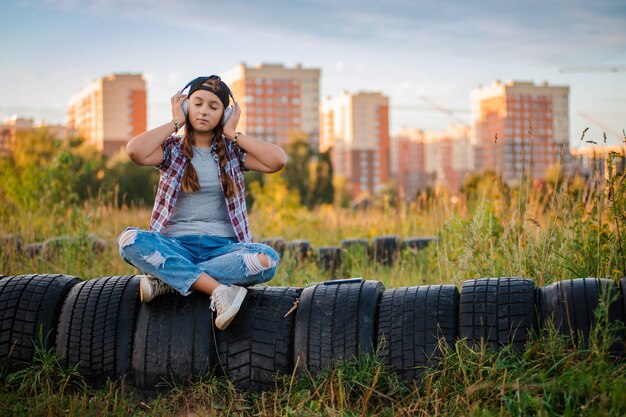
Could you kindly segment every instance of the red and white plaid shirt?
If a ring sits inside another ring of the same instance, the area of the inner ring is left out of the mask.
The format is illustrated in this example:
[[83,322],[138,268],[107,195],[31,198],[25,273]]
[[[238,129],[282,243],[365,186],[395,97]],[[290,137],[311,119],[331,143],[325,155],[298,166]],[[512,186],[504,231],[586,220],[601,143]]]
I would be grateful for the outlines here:
[[[160,232],[165,226],[170,218],[182,185],[182,179],[185,167],[189,161],[184,155],[182,148],[183,137],[173,134],[161,144],[164,155],[164,160],[157,168],[161,171],[161,175],[150,222],[150,231]],[[245,201],[244,164],[247,154],[245,150],[233,145],[230,141],[226,141],[227,159],[225,170],[235,182],[237,195],[231,199],[225,198],[226,206],[235,232],[240,242],[252,242]],[[215,142],[210,151],[217,158]],[[222,172],[218,168],[218,174],[220,178],[220,186]]]

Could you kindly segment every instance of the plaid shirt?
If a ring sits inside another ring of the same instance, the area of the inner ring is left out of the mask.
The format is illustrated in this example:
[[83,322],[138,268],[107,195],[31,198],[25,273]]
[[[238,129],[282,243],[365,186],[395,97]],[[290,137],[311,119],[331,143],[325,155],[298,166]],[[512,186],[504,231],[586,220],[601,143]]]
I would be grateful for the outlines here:
[[[156,167],[161,171],[161,175],[150,222],[150,231],[160,232],[165,226],[170,218],[182,185],[182,179],[185,167],[189,161],[184,155],[182,148],[183,137],[173,134],[162,143],[164,158],[162,164]],[[244,195],[245,189],[243,167],[247,154],[245,150],[235,146],[227,140],[227,156],[228,160],[225,166],[225,170],[234,179],[237,195],[231,199],[225,198],[226,206],[235,232],[240,242],[252,242]],[[214,158],[218,159],[215,142],[211,148],[211,152]],[[220,186],[222,172],[218,168],[218,174],[220,178]]]

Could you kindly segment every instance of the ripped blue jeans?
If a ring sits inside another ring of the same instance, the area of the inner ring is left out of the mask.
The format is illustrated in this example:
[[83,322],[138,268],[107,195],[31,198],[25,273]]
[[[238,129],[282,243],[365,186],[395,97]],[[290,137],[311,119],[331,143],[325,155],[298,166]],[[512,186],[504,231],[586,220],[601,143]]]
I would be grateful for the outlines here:
[[[191,287],[203,271],[221,283],[248,286],[269,281],[275,274],[279,261],[279,256],[275,250],[266,245],[258,243],[239,243],[236,237],[220,237],[204,235],[192,235],[168,237],[156,232],[146,231],[134,228],[127,228],[120,235],[118,239],[120,254],[125,261],[147,274],[157,277],[184,295],[191,294]],[[266,255],[265,266],[259,258],[259,254]]]

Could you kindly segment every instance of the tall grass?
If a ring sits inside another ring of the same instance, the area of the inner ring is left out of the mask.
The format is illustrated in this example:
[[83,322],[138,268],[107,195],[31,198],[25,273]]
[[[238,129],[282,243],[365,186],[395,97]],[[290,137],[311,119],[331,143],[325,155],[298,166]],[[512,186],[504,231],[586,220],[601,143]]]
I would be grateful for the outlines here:
[[[439,366],[426,372],[420,384],[403,384],[374,358],[362,357],[315,378],[287,376],[275,390],[259,394],[237,392],[228,380],[210,377],[190,387],[173,386],[169,393],[149,399],[118,380],[97,391],[87,386],[75,371],[60,369],[52,352],[39,351],[32,366],[16,374],[2,375],[0,394],[0,415],[156,415],[329,416],[532,415],[626,415],[626,365],[607,353],[616,330],[600,319],[588,345],[583,346],[549,328],[532,336],[523,355],[506,350],[495,352],[457,342],[455,349],[447,350]],[[597,165],[589,178],[571,176],[557,165],[550,180],[539,184],[526,176],[516,187],[507,187],[496,175],[485,175],[455,199],[445,194],[423,195],[412,202],[391,206],[385,199],[362,211],[326,206],[309,211],[284,199],[257,199],[249,217],[255,238],[309,239],[313,246],[339,245],[343,238],[371,238],[392,234],[402,237],[437,236],[439,240],[418,253],[404,252],[393,266],[378,265],[364,256],[357,256],[341,267],[340,276],[381,280],[387,288],[412,285],[453,283],[459,287],[463,280],[481,277],[522,276],[534,278],[539,286],[563,279],[579,277],[602,277],[617,280],[626,274],[626,184],[624,173],[616,170],[614,155],[604,170]],[[41,207],[29,213],[0,213],[0,234],[17,236],[24,244],[62,235],[78,236],[59,253],[28,258],[9,237],[1,241],[0,274],[63,273],[85,278],[138,273],[119,257],[116,238],[126,226],[147,228],[151,210],[144,207],[118,208],[100,198],[79,207]],[[287,252],[271,284],[301,286],[330,278],[312,259],[301,264]],[[89,232],[101,236],[109,243],[103,254],[93,254],[86,239]]]
[[426,370],[421,381],[410,384],[400,381],[374,357],[364,356],[322,373],[316,377],[287,375],[277,380],[277,388],[263,393],[238,392],[228,380],[209,376],[191,386],[172,386],[169,392],[156,396],[131,390],[121,382],[109,382],[104,388],[96,390],[85,385],[75,370],[61,369],[52,352],[39,350],[32,366],[17,373],[3,376],[0,388],[0,413],[13,416],[109,415],[196,416],[453,416],[477,415],[482,416],[596,416],[623,416],[626,412],[626,363],[609,355],[616,329],[609,326],[606,306],[598,310],[598,322],[587,344],[575,342],[571,337],[560,335],[552,326],[531,335],[525,352],[519,355],[506,348],[496,353],[481,346],[471,347],[462,341],[451,348],[443,346],[443,358],[436,367]]
[[[626,239],[623,235],[626,228],[626,182],[621,172],[600,182],[597,174],[585,182],[579,177],[532,186],[521,202],[518,197],[527,188],[525,182],[516,188],[503,190],[498,178],[486,176],[479,190],[456,199],[441,196],[411,203],[402,203],[395,207],[381,203],[362,211],[326,206],[309,211],[301,207],[282,209],[280,201],[265,205],[256,205],[249,215],[255,239],[282,237],[286,240],[307,239],[313,246],[338,245],[346,238],[371,238],[392,234],[403,238],[419,236],[438,236],[438,241],[414,257],[407,253],[392,267],[380,267],[363,258],[351,263],[353,268],[341,270],[341,274],[381,280],[388,286],[428,283],[453,283],[459,285],[463,280],[487,276],[531,276],[541,285],[565,278],[593,276],[617,279],[626,274],[623,255],[626,251]],[[103,202],[91,202],[82,207],[67,207],[61,218],[44,216],[45,208],[35,214],[5,216],[0,219],[3,233],[19,236],[23,245],[63,234],[85,238],[90,232],[103,237],[109,244],[104,254],[96,256],[88,249],[88,241],[78,239],[57,256],[25,257],[10,240],[3,240],[0,270],[6,275],[36,272],[61,272],[85,278],[113,275],[131,274],[137,271],[119,258],[116,239],[120,232],[129,225],[148,229],[149,208],[117,208]],[[323,273],[314,265],[298,266],[286,255],[274,282],[296,285],[317,280]]]

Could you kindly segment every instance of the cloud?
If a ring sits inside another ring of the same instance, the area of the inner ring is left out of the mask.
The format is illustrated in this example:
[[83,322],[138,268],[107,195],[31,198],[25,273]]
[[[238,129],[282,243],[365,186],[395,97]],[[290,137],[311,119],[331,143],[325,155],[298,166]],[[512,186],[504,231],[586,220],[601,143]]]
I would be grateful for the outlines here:
[[159,23],[172,28],[189,29],[212,36],[218,42],[227,42],[231,36],[251,42],[266,42],[269,48],[273,42],[301,42],[327,48],[350,46],[366,50],[407,50],[416,52],[438,50],[461,54],[480,54],[488,51],[509,58],[517,58],[524,62],[550,63],[572,61],[581,56],[581,49],[596,50],[626,47],[626,7],[609,1],[564,0],[511,2],[507,1],[483,0],[470,2],[422,0],[388,0],[384,2],[349,0],[339,2],[328,0],[298,0],[288,3],[277,0],[258,2],[237,0],[207,4],[205,0],[63,0],[43,0],[39,3],[30,2],[30,7],[42,7],[63,11]]
[[[578,102],[586,99],[596,107],[593,93],[581,98],[581,93],[592,78],[558,76],[557,69],[566,66],[626,64],[626,2],[606,0],[527,0],[520,2],[505,0],[480,0],[468,2],[445,0],[389,0],[382,2],[367,0],[293,0],[288,3],[278,0],[258,2],[237,0],[214,2],[198,0],[21,0],[19,7],[28,11],[54,11],[49,19],[41,18],[44,28],[39,28],[33,19],[31,30],[58,30],[59,21],[71,22],[74,38],[89,29],[74,23],[93,24],[92,50],[78,40],[68,45],[65,38],[49,36],[65,47],[48,60],[44,70],[34,69],[38,62],[26,55],[20,56],[0,73],[13,84],[33,86],[49,76],[40,71],[62,69],[67,61],[77,69],[76,76],[67,75],[62,90],[75,92],[82,82],[77,74],[96,78],[103,71],[117,71],[119,66],[139,71],[149,69],[150,107],[163,102],[167,105],[172,94],[194,75],[198,67],[215,68],[216,72],[227,70],[242,60],[250,62],[280,62],[288,66],[298,63],[322,68],[322,94],[335,94],[342,90],[357,91],[377,85],[398,104],[423,105],[417,97],[424,95],[445,107],[456,108],[467,104],[468,91],[479,83],[489,83],[493,78],[509,79],[518,77],[570,84]],[[199,59],[194,54],[199,46],[218,52]],[[601,91],[620,94],[615,88],[603,86]],[[14,87],[0,85],[0,94]],[[185,66],[188,57],[196,60],[193,65]],[[15,38],[21,42],[30,35],[24,34]],[[21,93],[25,100],[36,95]],[[6,75],[9,68],[15,68],[15,74]],[[131,28],[139,34],[130,38]],[[71,61],[80,55],[81,63]],[[160,58],[164,50],[169,56]],[[19,72],[31,66],[31,71]]]

